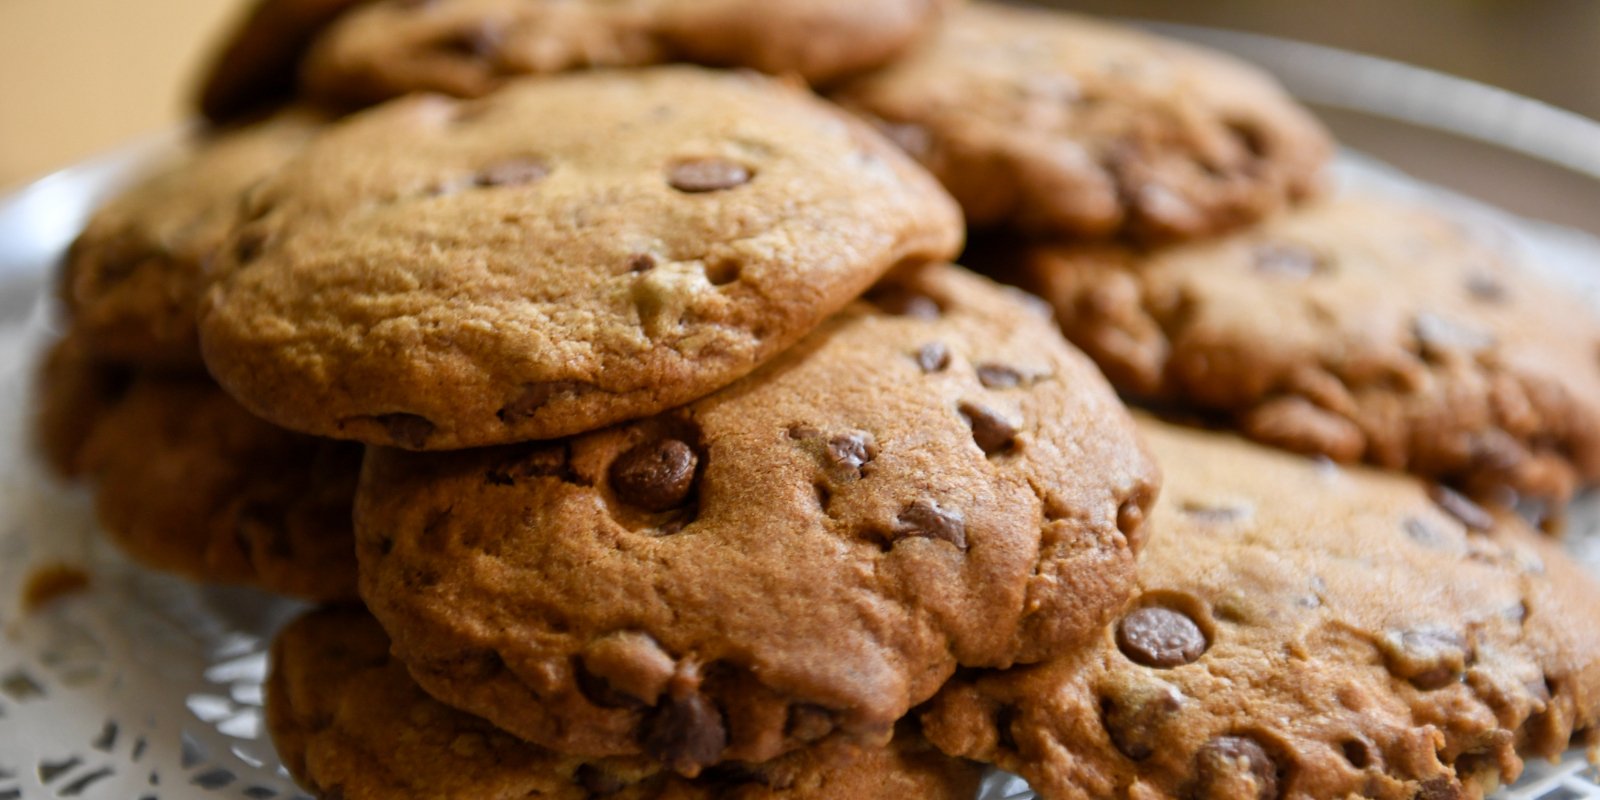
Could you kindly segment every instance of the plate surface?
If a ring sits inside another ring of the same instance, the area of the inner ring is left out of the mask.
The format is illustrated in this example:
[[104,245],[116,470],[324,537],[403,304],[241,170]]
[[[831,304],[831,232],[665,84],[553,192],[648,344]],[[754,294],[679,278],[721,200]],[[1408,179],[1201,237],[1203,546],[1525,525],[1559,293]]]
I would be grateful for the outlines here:
[[[27,456],[28,384],[39,349],[54,333],[46,301],[49,273],[93,206],[133,171],[175,146],[176,132],[46,178],[0,203],[0,800],[250,798],[302,798],[280,765],[261,726],[261,685],[269,636],[301,606],[248,591],[200,587],[131,566],[98,537],[86,494],[52,483]],[[1500,229],[1531,251],[1535,262],[1593,293],[1600,284],[1600,242],[1572,227],[1600,234],[1600,125],[1488,87],[1369,57],[1258,36],[1179,26],[1161,26],[1162,32],[1203,41],[1265,64],[1320,111],[1345,143],[1420,176],[1525,215],[1570,225],[1572,229],[1514,218],[1408,179],[1367,157],[1345,154],[1339,168],[1341,181],[1389,193],[1424,195]],[[1531,763],[1519,785],[1500,794],[1504,800],[1600,800],[1600,784],[1578,752],[1559,764]],[[61,563],[84,566],[93,578],[89,591],[29,615],[18,606],[22,587],[34,568]],[[1600,574],[1600,499],[1589,497],[1573,513],[1573,550]],[[997,773],[987,782],[981,800],[1020,800],[1033,796],[1020,781]]]

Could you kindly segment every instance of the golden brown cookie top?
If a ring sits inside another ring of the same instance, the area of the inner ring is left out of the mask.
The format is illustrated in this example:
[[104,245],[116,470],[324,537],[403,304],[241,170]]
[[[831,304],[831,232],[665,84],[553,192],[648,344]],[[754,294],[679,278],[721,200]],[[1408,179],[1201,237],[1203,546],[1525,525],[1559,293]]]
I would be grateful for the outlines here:
[[370,0],[256,0],[231,28],[212,56],[203,75],[196,100],[201,113],[213,123],[223,123],[288,100],[295,95],[300,64],[308,47],[318,34],[342,14]]
[[1218,53],[1079,16],[981,3],[953,12],[934,40],[893,65],[842,86],[834,98],[878,121],[952,189],[974,227],[1004,226],[1032,233],[1084,237],[1186,238],[1209,235],[1256,220],[1314,191],[1332,148],[1325,130],[1266,74]]
[[962,244],[960,214],[936,182],[869,129],[799,90],[758,76],[681,67],[593,74],[525,81],[479,101],[461,102],[434,96],[405,99],[337,124],[257,192],[222,261],[224,274],[202,310],[202,341],[209,369],[247,407],[269,420],[307,433],[417,449],[448,449],[564,436],[663,411],[730,383],[780,352],[898,263],[951,256]]
[[874,303],[856,302],[761,370],[716,394],[653,418],[557,443],[443,454],[371,451],[358,497],[358,546],[364,597],[395,640],[395,651],[429,692],[544,746],[597,755],[645,752],[686,773],[728,759],[760,761],[828,736],[879,742],[911,707],[930,697],[957,667],[1001,667],[1067,652],[1091,639],[1127,596],[1144,513],[1155,493],[1156,476],[1124,408],[1085,359],[1065,345],[1030,301],[953,266],[935,266],[877,289]]
[[595,67],[633,67],[683,61],[715,66],[742,67],[824,83],[880,66],[931,32],[950,0],[628,0],[384,0],[348,15],[316,42],[304,70],[308,94],[341,105],[365,105],[411,92],[428,91],[470,97],[483,96],[518,75],[541,75]]
[[90,354],[103,360],[161,368],[197,368],[200,362],[195,322],[195,307],[210,278],[209,269],[233,222],[247,190],[280,167],[316,133],[323,121],[311,112],[294,109],[255,124],[210,134],[191,142],[188,151],[161,166],[99,208],[70,249],[60,279],[60,292],[75,335]]
[[764,765],[730,765],[691,781],[660,773],[659,768],[619,759],[590,761],[543,751],[428,697],[388,653],[388,640],[364,610],[332,609],[309,613],[290,625],[275,641],[266,700],[267,727],[286,765],[299,781],[319,796],[363,800],[519,800],[530,797],[576,800],[605,797],[620,800],[705,800],[738,796],[744,800],[905,800],[970,800],[977,790],[981,767],[936,753],[912,730],[905,730],[889,747],[864,750],[840,746],[813,748]]
[[1167,477],[1139,567],[1139,597],[1095,647],[1050,664],[952,682],[923,719],[931,739],[948,752],[997,764],[1024,774],[1044,799],[1091,797],[1194,798],[1361,797],[1401,800],[1423,797],[1479,797],[1487,784],[1515,779],[1524,756],[1554,757],[1566,749],[1573,734],[1600,725],[1600,586],[1551,543],[1514,518],[1491,514],[1456,494],[1428,490],[1415,479],[1333,467],[1234,439],[1145,420],[1140,425]]
[[97,513],[110,538],[141,563],[204,582],[242,584],[314,601],[348,600],[355,597],[356,572],[351,517],[362,452],[358,445],[317,439],[279,429],[250,415],[206,377],[136,374],[124,392],[92,422],[79,458],[81,470],[94,484]]
[[1050,300],[1068,337],[1088,352],[1122,391],[1176,406],[1225,413],[1253,438],[1301,452],[1413,471],[1482,494],[1507,486],[1527,495],[1561,501],[1600,472],[1600,312],[1508,250],[1437,212],[1389,200],[1353,195],[1313,205],[1226,238],[1146,252],[1114,247],[1043,247],[1021,257],[1018,282]]

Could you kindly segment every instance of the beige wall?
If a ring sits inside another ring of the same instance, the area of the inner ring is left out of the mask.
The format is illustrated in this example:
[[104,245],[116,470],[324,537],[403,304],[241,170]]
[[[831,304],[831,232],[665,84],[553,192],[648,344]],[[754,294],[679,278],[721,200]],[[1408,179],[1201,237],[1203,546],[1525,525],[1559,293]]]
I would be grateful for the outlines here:
[[[235,0],[0,0],[0,186],[11,185],[133,138],[171,126],[184,117],[184,99],[209,38],[239,3]],[[1054,0],[1059,5],[1133,16],[1196,21],[1274,32],[1387,55],[1497,83],[1600,117],[1600,1],[1580,0]]]
[[0,0],[0,186],[11,185],[140,135],[167,128],[182,116],[183,100],[208,37],[237,5],[233,0]]

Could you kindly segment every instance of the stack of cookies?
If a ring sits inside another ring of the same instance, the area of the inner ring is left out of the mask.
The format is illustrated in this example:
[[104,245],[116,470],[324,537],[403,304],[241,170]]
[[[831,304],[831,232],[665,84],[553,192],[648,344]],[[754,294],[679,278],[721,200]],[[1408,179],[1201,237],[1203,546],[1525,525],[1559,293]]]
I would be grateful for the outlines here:
[[1600,473],[1600,317],[1463,225],[1432,211],[1329,189],[1327,134],[1268,78],[1227,57],[1070,15],[934,0],[261,0],[223,48],[201,94],[211,127],[188,153],[102,208],[71,250],[59,283],[67,330],[41,371],[39,443],[58,472],[91,482],[105,531],[138,561],[200,580],[244,584],[322,604],[279,635],[268,692],[268,724],[286,765],[321,798],[974,798],[986,764],[1021,773],[1043,798],[1474,798],[1600,729],[1600,587],[1514,510],[1534,508],[1546,523]]

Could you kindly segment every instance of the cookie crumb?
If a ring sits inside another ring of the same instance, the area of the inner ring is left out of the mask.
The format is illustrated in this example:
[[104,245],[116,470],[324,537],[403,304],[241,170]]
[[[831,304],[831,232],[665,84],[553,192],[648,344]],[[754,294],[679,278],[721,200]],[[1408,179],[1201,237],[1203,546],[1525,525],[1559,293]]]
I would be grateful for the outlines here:
[[22,606],[25,613],[32,614],[60,599],[87,591],[90,586],[90,576],[83,568],[68,564],[56,563],[42,566],[34,570],[25,582],[22,594]]

